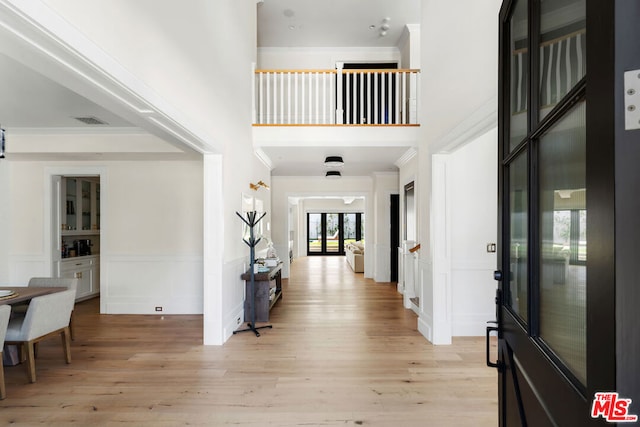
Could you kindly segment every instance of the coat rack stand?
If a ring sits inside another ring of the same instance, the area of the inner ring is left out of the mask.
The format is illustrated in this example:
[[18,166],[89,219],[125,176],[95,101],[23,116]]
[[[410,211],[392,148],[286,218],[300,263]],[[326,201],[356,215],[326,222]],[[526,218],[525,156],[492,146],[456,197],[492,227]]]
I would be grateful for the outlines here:
[[260,337],[259,329],[272,328],[272,325],[268,325],[257,327],[255,325],[256,312],[255,305],[255,248],[260,241],[261,237],[256,238],[254,230],[255,226],[263,219],[266,214],[266,212],[259,217],[257,217],[257,211],[246,212],[246,218],[236,211],[236,213],[240,218],[250,229],[249,239],[243,238],[243,241],[250,247],[250,278],[249,295],[246,297],[251,299],[250,322],[247,324],[247,328],[234,331],[233,334],[242,332],[251,331],[255,333],[256,337]]

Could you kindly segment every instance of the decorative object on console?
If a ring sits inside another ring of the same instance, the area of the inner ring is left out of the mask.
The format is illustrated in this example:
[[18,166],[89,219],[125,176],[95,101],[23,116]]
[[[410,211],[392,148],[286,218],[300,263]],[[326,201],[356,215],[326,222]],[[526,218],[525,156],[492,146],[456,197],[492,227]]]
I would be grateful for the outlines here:
[[236,212],[238,216],[244,223],[248,229],[248,236],[244,236],[243,241],[250,247],[250,282],[249,293],[247,294],[247,298],[251,298],[250,322],[247,324],[247,328],[234,331],[233,334],[248,331],[253,331],[258,338],[260,336],[259,329],[272,328],[272,325],[268,325],[259,327],[255,326],[256,315],[255,304],[255,277],[257,264],[255,262],[255,248],[262,238],[255,235],[255,228],[264,217],[266,212],[262,213],[258,217],[258,212],[254,211],[246,212],[244,217],[240,213]]

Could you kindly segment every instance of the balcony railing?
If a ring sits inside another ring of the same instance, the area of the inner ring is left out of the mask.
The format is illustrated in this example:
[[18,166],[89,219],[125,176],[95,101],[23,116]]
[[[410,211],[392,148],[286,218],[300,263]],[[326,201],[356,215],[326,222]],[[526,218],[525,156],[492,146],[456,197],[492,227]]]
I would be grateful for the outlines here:
[[417,98],[419,79],[419,70],[388,69],[381,70],[338,69],[334,70],[255,70],[254,125],[274,125],[278,126],[297,125],[385,125],[410,126],[418,124],[417,118],[418,112]]

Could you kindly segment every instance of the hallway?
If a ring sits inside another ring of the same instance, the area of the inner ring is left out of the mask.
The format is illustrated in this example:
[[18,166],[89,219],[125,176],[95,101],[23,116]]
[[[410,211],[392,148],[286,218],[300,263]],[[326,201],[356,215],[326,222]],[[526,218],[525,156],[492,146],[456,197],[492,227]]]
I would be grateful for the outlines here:
[[96,425],[175,426],[182,425],[323,426],[364,425],[387,426],[497,426],[497,372],[484,366],[484,338],[456,338],[452,346],[433,347],[417,332],[415,314],[404,308],[394,285],[374,282],[352,272],[343,257],[305,257],[294,260],[291,278],[283,283],[283,297],[271,311],[272,330],[266,329],[258,339],[251,333],[236,334],[222,347],[202,347],[202,316],[160,316],[98,315],[98,298],[76,305],[76,339],[72,344],[72,364],[64,365],[59,340],[55,339],[41,343],[37,363],[38,383],[27,384],[23,366],[5,368],[8,398],[0,403],[0,423],[14,422],[18,425]]

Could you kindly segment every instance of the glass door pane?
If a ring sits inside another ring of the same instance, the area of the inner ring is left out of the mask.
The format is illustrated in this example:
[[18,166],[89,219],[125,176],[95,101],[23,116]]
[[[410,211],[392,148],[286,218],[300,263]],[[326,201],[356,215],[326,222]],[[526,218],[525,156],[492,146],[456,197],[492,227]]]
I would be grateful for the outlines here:
[[516,0],[514,10],[510,22],[510,49],[511,55],[510,60],[511,64],[510,79],[510,121],[509,125],[510,133],[510,142],[509,146],[511,151],[523,141],[527,134],[528,126],[528,84],[529,80],[528,21],[528,2],[525,0]]
[[322,214],[317,214],[309,213],[308,216],[308,253],[320,253],[323,251],[322,246]]
[[340,214],[334,213],[326,213],[326,253],[336,253],[340,252]]
[[570,371],[582,384],[586,384],[586,267],[584,262],[569,262],[573,260],[586,259],[586,126],[585,119],[586,107],[583,101],[545,134],[539,144],[540,179],[539,208],[540,229],[540,336],[543,340]]
[[551,110],[586,74],[586,0],[569,0],[561,2],[541,1],[540,42],[540,78],[539,83],[540,99],[540,118],[546,116]]
[[525,150],[509,166],[509,272],[510,270],[507,304],[524,322],[528,322],[528,270],[527,266],[528,258],[528,181],[527,154]]
[[357,240],[356,229],[357,224],[356,219],[356,213],[350,213],[348,214],[344,214],[343,224],[344,230],[344,244],[352,243]]

